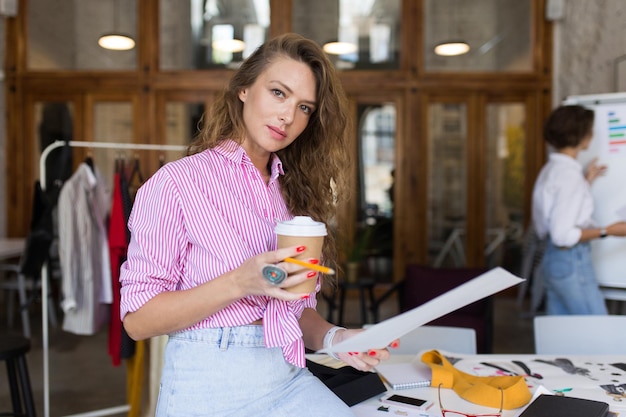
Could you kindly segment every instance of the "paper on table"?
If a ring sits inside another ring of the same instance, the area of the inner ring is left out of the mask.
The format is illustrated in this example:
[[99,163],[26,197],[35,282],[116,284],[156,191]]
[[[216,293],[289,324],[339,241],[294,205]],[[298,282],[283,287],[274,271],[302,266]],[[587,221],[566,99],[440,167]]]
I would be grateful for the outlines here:
[[329,348],[320,350],[316,353],[345,352],[363,352],[373,348],[385,348],[394,340],[401,337],[424,324],[471,303],[524,281],[500,267],[497,267],[435,298],[413,309],[383,321],[368,328],[362,332]]
[[622,221],[626,221],[626,206],[624,206],[622,207],[616,211],[616,213],[619,217],[619,220]]

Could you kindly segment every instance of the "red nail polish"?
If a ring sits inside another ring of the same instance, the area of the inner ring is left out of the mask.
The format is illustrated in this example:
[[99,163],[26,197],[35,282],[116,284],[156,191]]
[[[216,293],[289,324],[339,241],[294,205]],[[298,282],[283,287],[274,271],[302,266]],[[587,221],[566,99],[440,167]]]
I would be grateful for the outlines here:
[[358,352],[349,352],[350,355],[355,356],[353,355],[358,355]]
[[398,342],[394,341],[391,345],[391,347],[395,349],[396,348],[398,348],[399,344]]
[[309,299],[310,297],[310,295],[308,294],[304,294],[306,295],[301,296],[301,299]]
[[311,259],[309,262],[309,263],[314,264],[319,264],[319,260],[317,259]]
[[371,349],[368,353],[368,355],[374,357],[372,356],[376,356],[376,352],[372,350]]
[[307,278],[312,278],[316,276],[317,276],[318,273],[314,271],[311,271],[307,273]]
[[299,252],[299,253],[304,251],[306,250],[306,246],[300,246],[296,248],[297,252]]

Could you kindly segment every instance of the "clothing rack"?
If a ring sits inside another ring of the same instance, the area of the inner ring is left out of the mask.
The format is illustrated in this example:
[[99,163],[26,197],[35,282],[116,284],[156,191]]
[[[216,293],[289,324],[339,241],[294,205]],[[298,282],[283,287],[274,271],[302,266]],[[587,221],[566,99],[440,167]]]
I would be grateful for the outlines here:
[[[46,160],[51,151],[62,146],[67,146],[79,148],[95,148],[118,149],[146,150],[169,151],[186,151],[188,146],[178,145],[131,144],[127,143],[101,142],[73,141],[65,141],[59,140],[47,146],[42,152],[40,159],[40,184],[43,190],[45,190],[46,178]],[[48,299],[48,273],[47,264],[44,263],[41,273],[42,328],[43,367],[44,417],[50,417],[50,391],[49,366]],[[124,405],[77,414],[65,417],[93,417],[113,415],[123,413],[130,410],[130,405],[126,404]]]

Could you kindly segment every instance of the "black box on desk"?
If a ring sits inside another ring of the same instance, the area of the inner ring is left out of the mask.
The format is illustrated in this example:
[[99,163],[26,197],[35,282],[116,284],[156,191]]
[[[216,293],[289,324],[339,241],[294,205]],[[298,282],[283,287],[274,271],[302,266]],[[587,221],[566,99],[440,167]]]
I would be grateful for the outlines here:
[[360,371],[349,366],[345,366],[337,369],[325,366],[315,362],[306,360],[307,368],[317,377],[342,400],[349,406],[355,405],[372,397],[387,391],[387,389],[377,373]]
[[541,395],[528,405],[528,406],[518,417],[606,417],[608,413],[609,408],[608,404],[604,402],[565,396],[549,395]]

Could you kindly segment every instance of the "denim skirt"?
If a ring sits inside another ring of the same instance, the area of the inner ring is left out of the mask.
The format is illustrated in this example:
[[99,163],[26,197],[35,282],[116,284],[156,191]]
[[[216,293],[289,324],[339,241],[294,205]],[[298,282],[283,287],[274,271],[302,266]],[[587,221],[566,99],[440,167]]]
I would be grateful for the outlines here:
[[557,247],[550,241],[547,245],[542,261],[542,269],[546,294],[546,313],[550,315],[567,315],[571,314],[590,315],[600,315],[607,314],[606,302],[598,284],[592,262],[591,247],[588,242],[578,244],[570,248],[563,248]]
[[230,417],[264,416],[273,417],[355,417],[351,409],[306,368],[300,368],[285,361],[281,348],[265,348],[262,326],[245,326],[192,330],[171,334],[166,346],[156,416],[161,417],[209,416]]

